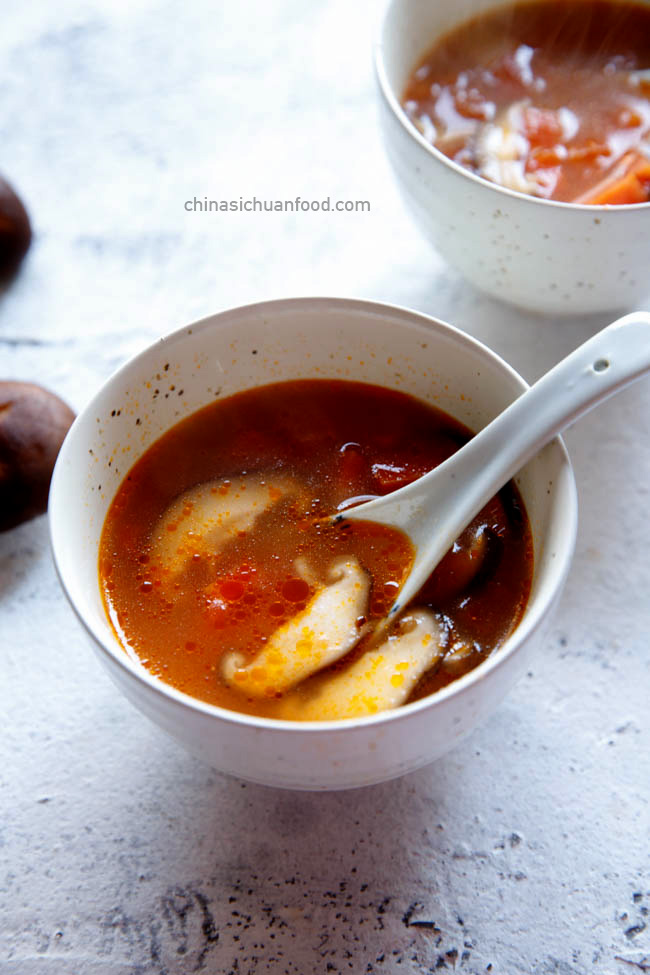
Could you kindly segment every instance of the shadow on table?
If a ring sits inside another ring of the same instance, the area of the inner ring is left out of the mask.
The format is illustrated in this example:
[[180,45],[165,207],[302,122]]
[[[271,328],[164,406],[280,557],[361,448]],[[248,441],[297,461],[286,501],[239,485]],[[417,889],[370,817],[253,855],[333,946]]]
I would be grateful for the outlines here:
[[208,817],[205,794],[193,818],[202,831],[169,858],[164,875],[157,876],[140,911],[120,910],[103,918],[104,952],[115,957],[128,947],[128,958],[161,975],[180,975],[193,971],[297,973],[392,970],[398,964],[413,972],[453,966],[470,957],[473,948],[463,921],[445,894],[449,860],[452,855],[444,825],[463,787],[462,750],[431,768],[382,785],[339,793],[296,793],[255,786],[210,773],[208,789],[213,815]]
[[12,594],[29,575],[35,572],[37,565],[49,558],[49,543],[46,518],[40,517],[0,534],[0,601],[11,598]]

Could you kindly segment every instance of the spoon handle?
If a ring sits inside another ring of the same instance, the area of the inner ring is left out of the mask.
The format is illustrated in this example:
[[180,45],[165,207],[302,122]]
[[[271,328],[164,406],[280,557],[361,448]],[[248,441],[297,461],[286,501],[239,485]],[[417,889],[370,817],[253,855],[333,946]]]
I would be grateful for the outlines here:
[[[465,507],[471,509],[478,503],[477,511],[548,442],[597,405],[650,370],[650,313],[637,313],[623,317],[598,333],[558,363],[472,439],[463,451],[464,459],[458,454],[459,465],[455,472],[454,480],[468,489]],[[467,524],[466,511],[455,520]],[[482,482],[480,487],[470,488],[472,482]]]
[[599,332],[555,366],[474,437],[456,454],[428,474],[393,494],[351,510],[346,515],[391,523],[408,532],[417,549],[413,568],[390,612],[391,616],[400,611],[417,592],[430,573],[460,534],[492,496],[548,442],[596,405],[640,377],[650,369],[650,313],[638,312],[623,317]]

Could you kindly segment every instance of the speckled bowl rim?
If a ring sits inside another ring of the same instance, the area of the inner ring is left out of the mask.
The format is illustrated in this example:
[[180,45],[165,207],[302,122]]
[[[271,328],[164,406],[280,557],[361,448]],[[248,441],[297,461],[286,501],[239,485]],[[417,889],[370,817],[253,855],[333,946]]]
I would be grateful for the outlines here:
[[[433,694],[395,709],[368,716],[324,721],[294,721],[256,716],[233,711],[192,697],[149,673],[144,667],[133,660],[115,637],[114,644],[108,647],[103,636],[79,609],[68,587],[57,556],[56,526],[51,516],[49,522],[50,544],[56,572],[63,590],[77,618],[96,646],[122,669],[156,693],[188,709],[233,725],[268,731],[289,731],[296,735],[312,735],[324,732],[345,734],[356,728],[379,725],[390,725],[408,720],[415,714],[439,707],[446,701],[467,694],[492,672],[501,668],[526,642],[542,624],[562,589],[571,565],[577,532],[578,505],[576,484],[570,459],[563,441],[558,437],[553,441],[560,449],[567,480],[563,487],[565,494],[561,515],[565,522],[565,532],[551,571],[555,583],[534,600],[532,610],[526,609],[524,618],[500,647],[474,669]],[[530,386],[505,360],[483,343],[460,329],[441,320],[403,306],[361,299],[318,296],[280,299],[252,303],[225,310],[184,326],[151,343],[112,373],[81,412],[71,427],[59,453],[51,484],[49,509],[58,488],[57,470],[64,464],[82,417],[95,411],[104,392],[137,364],[185,339],[189,332],[194,338],[202,330],[215,329],[235,316],[253,313],[272,316],[275,312],[304,305],[313,309],[319,305],[369,313],[380,313],[431,329],[480,354],[519,384],[522,392]],[[98,586],[98,575],[92,581]]]
[[[373,52],[373,60],[376,80],[383,99],[407,136],[434,160],[456,174],[498,197],[513,197],[533,206],[588,213],[594,215],[611,214],[650,210],[650,200],[646,203],[611,205],[581,204],[563,201],[550,200],[532,196],[491,182],[461,166],[429,143],[410,121],[401,105],[399,97],[388,78],[384,60],[384,44],[383,37],[387,18],[393,7],[400,0],[388,0],[381,14]],[[507,4],[507,0],[494,3],[494,9]],[[433,47],[437,37],[433,36],[429,48]]]

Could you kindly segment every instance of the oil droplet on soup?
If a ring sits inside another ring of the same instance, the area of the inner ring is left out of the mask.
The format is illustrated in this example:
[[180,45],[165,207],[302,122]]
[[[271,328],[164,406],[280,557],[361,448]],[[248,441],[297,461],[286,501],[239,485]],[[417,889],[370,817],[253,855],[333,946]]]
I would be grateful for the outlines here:
[[410,540],[400,532],[369,522],[330,523],[327,517],[352,498],[385,494],[406,484],[441,463],[472,435],[444,413],[403,393],[361,383],[330,380],[301,380],[255,388],[208,406],[176,425],[147,450],[125,478],[108,512],[100,542],[99,579],[106,610],[121,643],[155,676],[196,698],[237,711],[292,720],[334,719],[374,713],[432,693],[474,667],[501,644],[521,618],[530,590],[533,562],[530,528],[521,497],[512,482],[490,501],[454,545],[388,636],[381,644],[371,642],[372,626],[386,614],[410,568],[413,555]]

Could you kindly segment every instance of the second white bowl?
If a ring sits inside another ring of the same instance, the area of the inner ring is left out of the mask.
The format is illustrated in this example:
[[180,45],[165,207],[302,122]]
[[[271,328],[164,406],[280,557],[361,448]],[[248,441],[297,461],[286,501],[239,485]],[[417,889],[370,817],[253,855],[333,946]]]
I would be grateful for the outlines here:
[[415,221],[443,257],[460,270],[472,284],[496,297],[540,313],[569,315],[641,306],[650,293],[650,204],[604,207],[546,201],[502,188],[465,170],[427,142],[407,118],[399,103],[411,72],[440,36],[475,15],[496,5],[494,0],[467,0],[454,4],[404,0],[391,0],[384,18],[375,54],[385,146],[404,200]]

